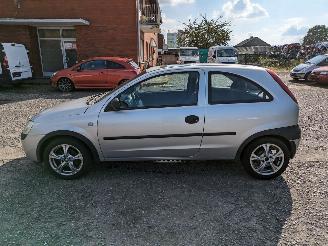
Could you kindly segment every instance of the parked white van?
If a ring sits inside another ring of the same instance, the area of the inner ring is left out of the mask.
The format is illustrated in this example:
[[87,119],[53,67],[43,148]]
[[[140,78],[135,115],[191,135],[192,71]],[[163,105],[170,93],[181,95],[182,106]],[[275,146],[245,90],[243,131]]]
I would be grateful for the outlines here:
[[0,79],[5,82],[15,81],[25,79],[32,78],[32,71],[28,56],[28,52],[24,45],[20,44],[12,43],[0,43],[0,61],[1,65],[0,72]]
[[209,49],[208,58],[208,62],[211,63],[219,63],[230,64],[234,64],[238,63],[238,53],[236,49],[234,47],[230,46],[214,46]]
[[178,63],[182,64],[199,63],[200,61],[199,53],[199,49],[196,47],[180,47],[179,52],[179,58]]

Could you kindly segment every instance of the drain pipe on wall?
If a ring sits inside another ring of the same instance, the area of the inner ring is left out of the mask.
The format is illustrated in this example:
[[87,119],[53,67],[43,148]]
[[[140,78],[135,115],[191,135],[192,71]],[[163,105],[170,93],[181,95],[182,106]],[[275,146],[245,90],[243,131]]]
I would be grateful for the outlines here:
[[138,63],[140,67],[141,64],[141,58],[140,54],[141,44],[141,39],[140,41],[141,36],[139,35],[141,35],[140,26],[140,0],[136,0],[136,2],[137,8],[136,6],[137,14],[137,47],[138,51],[137,53],[138,59]]

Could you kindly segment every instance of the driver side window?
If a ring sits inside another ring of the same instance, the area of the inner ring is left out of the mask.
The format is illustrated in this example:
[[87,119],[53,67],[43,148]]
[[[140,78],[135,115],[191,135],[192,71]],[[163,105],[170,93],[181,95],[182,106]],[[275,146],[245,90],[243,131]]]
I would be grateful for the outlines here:
[[171,107],[188,106],[197,105],[198,99],[199,77],[199,72],[185,72],[183,73],[175,73],[162,75],[154,77],[132,86],[119,95],[118,97],[121,103],[121,109],[128,109],[157,108],[166,107]]

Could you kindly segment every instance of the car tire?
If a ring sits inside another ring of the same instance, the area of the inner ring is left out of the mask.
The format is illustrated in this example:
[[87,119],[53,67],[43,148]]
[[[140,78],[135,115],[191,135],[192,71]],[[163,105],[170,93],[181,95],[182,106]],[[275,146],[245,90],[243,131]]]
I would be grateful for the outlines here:
[[304,76],[304,80],[307,82],[309,82],[309,77],[311,73],[310,72],[308,73]]
[[83,143],[78,140],[72,138],[66,137],[60,137],[52,141],[45,147],[43,157],[43,161],[46,169],[56,176],[63,179],[74,179],[78,178],[84,174],[90,169],[92,162],[92,156],[90,151]]
[[60,78],[57,83],[57,88],[62,92],[70,92],[74,90],[74,86],[73,82],[68,78],[65,77],[61,78]]
[[288,166],[290,159],[290,152],[288,148],[284,142],[276,138],[266,137],[267,138],[262,138],[250,143],[245,149],[242,156],[242,163],[244,167],[248,174],[257,179],[267,180],[275,178],[281,175],[285,171]]

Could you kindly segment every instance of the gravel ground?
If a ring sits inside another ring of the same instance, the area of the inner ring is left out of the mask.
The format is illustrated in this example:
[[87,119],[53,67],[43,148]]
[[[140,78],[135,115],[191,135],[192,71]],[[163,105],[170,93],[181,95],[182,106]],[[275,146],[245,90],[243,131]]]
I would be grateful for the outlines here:
[[[73,181],[63,181],[50,176],[26,158],[22,150],[19,135],[28,118],[44,109],[65,101],[96,93],[81,91],[65,94],[58,93],[47,86],[24,86],[0,91],[0,245],[328,245],[328,172],[326,166],[328,162],[327,148],[328,144],[328,87],[288,82],[292,90],[298,98],[301,109],[300,124],[303,130],[303,139],[297,155],[283,176],[271,181],[259,181],[249,178],[238,164],[209,162],[199,163],[116,163],[102,165],[82,179]],[[282,74],[287,83],[287,76]]]

